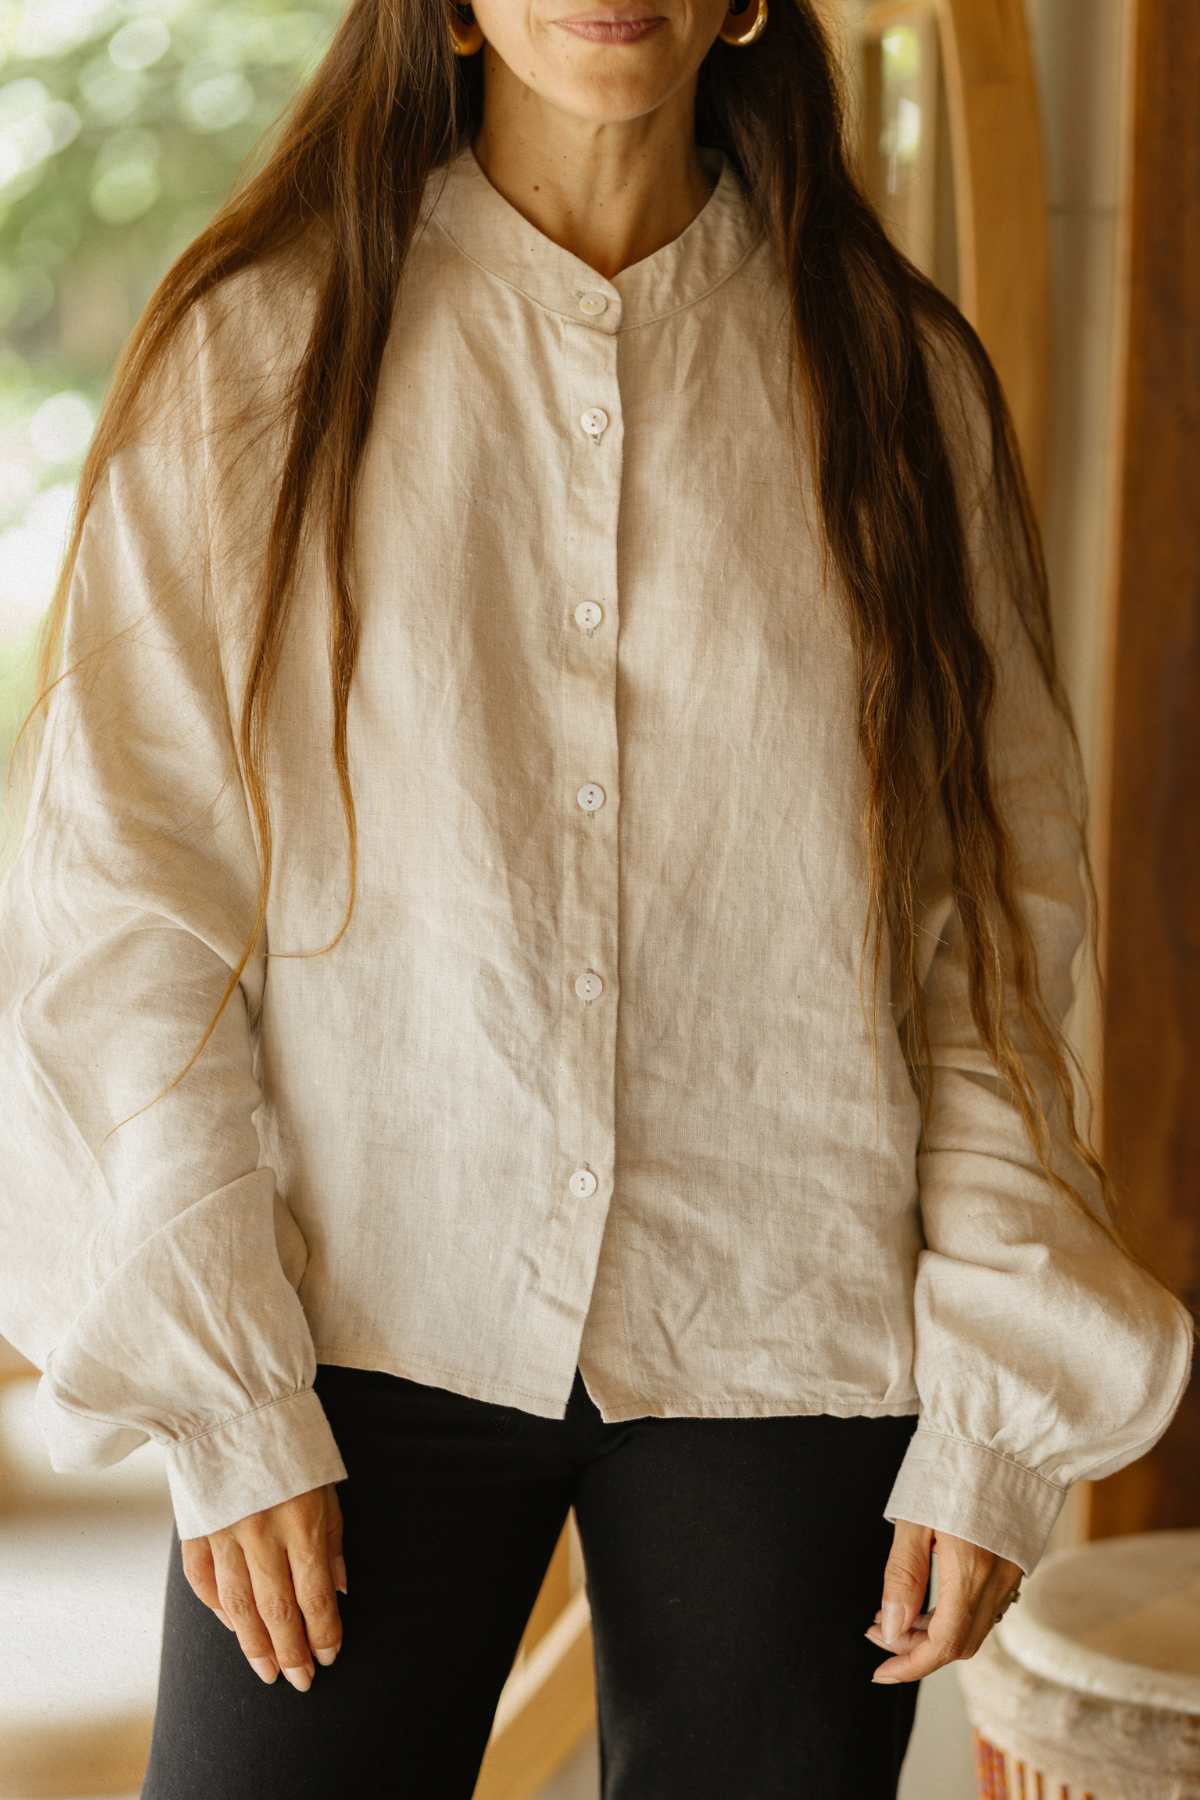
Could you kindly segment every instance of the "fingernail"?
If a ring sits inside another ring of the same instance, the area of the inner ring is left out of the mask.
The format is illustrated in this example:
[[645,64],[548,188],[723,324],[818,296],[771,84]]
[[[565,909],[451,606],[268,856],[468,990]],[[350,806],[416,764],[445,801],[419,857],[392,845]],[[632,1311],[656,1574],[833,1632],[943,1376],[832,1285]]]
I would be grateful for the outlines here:
[[291,1684],[300,1691],[307,1691],[311,1684],[312,1678],[312,1673],[307,1666],[302,1665],[283,1669],[284,1674]]
[[882,1684],[898,1684],[898,1677],[893,1676],[877,1672],[872,1675],[872,1681]]
[[890,1644],[894,1642],[901,1630],[902,1624],[902,1609],[899,1603],[892,1601],[883,1603],[881,1631],[886,1642]]
[[219,1620],[228,1630],[233,1631],[235,1627],[226,1614],[220,1609],[215,1609],[215,1615]]
[[324,1666],[332,1664],[338,1654],[338,1647],[328,1648],[316,1648],[314,1654],[317,1662]]
[[278,1668],[273,1658],[269,1657],[249,1658],[250,1665],[264,1682],[270,1684],[277,1678]]
[[339,1555],[333,1559],[333,1568],[335,1579],[335,1587],[343,1593],[347,1593],[347,1573],[345,1561],[343,1556]]

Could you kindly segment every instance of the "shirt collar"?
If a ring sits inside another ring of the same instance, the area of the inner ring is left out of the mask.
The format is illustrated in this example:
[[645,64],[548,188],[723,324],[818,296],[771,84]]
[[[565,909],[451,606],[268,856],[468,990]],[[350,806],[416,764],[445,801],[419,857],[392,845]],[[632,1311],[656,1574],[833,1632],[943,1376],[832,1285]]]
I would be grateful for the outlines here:
[[718,146],[697,146],[698,155],[717,183],[699,212],[676,238],[609,279],[543,233],[493,186],[468,143],[430,175],[430,196],[422,208],[466,256],[552,313],[609,334],[651,321],[700,300],[735,271],[764,234],[729,156]]

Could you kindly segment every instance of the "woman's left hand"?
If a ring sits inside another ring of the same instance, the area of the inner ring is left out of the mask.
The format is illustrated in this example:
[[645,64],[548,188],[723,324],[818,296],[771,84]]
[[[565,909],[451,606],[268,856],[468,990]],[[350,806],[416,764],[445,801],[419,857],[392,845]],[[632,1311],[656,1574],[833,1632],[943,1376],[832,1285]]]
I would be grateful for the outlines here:
[[[897,1653],[877,1667],[872,1679],[880,1682],[918,1679],[949,1662],[973,1656],[989,1633],[1024,1573],[1019,1565],[969,1541],[904,1520],[896,1520],[891,1551],[885,1568],[882,1606],[865,1635],[879,1647]],[[931,1555],[936,1548],[938,1559],[938,1599],[929,1613],[920,1611],[929,1583]]]

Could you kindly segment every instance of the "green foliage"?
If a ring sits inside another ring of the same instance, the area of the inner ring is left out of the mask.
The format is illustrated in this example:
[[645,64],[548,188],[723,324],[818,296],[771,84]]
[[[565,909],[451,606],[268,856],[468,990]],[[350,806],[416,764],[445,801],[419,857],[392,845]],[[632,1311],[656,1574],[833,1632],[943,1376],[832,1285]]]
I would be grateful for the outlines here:
[[73,484],[119,349],[158,277],[219,206],[238,172],[318,61],[342,9],[330,0],[314,0],[306,8],[272,0],[0,0],[0,639],[26,635],[29,607],[8,605],[16,540],[26,555],[36,501]]

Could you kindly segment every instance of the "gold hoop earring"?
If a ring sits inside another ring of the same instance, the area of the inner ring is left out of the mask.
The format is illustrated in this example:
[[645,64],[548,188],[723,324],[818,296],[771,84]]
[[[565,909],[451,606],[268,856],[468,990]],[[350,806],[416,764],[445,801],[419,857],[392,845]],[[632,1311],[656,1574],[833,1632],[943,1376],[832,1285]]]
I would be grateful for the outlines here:
[[[451,0],[450,32],[453,50],[456,55],[467,56],[477,53],[482,47],[484,40],[482,29],[474,18],[469,0]],[[462,15],[469,15],[465,20]]]
[[[749,27],[742,23],[740,15],[745,12],[747,0],[743,0],[738,8],[730,8],[718,33],[720,40],[733,46],[742,47],[754,43],[762,34],[766,26],[768,15],[768,0],[757,0],[757,10]],[[729,19],[736,19],[737,23],[730,27]]]

